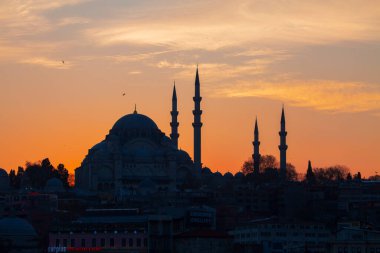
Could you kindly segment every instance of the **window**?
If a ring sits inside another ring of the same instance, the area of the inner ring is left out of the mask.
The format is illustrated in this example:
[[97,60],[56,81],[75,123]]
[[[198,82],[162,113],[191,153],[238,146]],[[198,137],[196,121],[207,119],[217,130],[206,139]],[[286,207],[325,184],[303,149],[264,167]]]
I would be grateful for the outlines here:
[[147,247],[148,242],[147,244],[147,238],[144,238],[144,247]]
[[137,247],[141,247],[141,239],[139,238],[137,238],[136,242],[137,246],[136,244]]
[[122,247],[126,247],[126,238],[123,238],[122,241]]
[[110,239],[109,243],[110,247],[114,247],[114,238],[110,238]]
[[133,239],[131,237],[129,240],[129,247],[133,247]]
[[82,239],[81,242],[81,247],[86,247],[85,240],[86,239]]
[[75,239],[71,239],[71,247],[75,247]]
[[92,247],[96,247],[96,238],[93,238],[92,241]]
[[58,239],[56,239],[56,246],[57,248],[60,244],[60,240]]
[[67,239],[63,239],[63,247],[67,247]]
[[105,238],[101,238],[101,247],[105,247]]

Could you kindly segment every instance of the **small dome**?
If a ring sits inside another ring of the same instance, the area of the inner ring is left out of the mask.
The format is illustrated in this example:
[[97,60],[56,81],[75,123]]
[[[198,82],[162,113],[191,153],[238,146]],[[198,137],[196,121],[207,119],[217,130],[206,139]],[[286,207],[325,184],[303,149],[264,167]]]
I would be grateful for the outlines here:
[[209,175],[213,174],[212,173],[210,169],[206,167],[205,166],[202,170],[202,174]]
[[158,129],[158,128],[154,121],[145,115],[139,114],[136,111],[135,113],[126,115],[119,119],[114,125],[112,129],[115,130],[139,129]]
[[239,172],[235,174],[235,178],[239,179],[244,178],[244,174],[241,172]]
[[178,155],[179,161],[184,162],[190,162],[192,161],[191,158],[186,151],[180,150],[178,150]]
[[8,174],[4,169],[0,168],[0,177],[8,177]]
[[45,187],[45,191],[50,192],[63,192],[64,190],[63,182],[59,179],[54,177],[48,180],[47,181]]
[[2,235],[11,236],[36,236],[36,232],[32,225],[27,221],[27,220],[15,217],[8,217],[0,219],[0,238]]
[[224,174],[224,176],[225,178],[232,179],[233,177],[232,173],[228,172]]
[[218,171],[214,173],[214,176],[221,177],[222,177],[222,174]]

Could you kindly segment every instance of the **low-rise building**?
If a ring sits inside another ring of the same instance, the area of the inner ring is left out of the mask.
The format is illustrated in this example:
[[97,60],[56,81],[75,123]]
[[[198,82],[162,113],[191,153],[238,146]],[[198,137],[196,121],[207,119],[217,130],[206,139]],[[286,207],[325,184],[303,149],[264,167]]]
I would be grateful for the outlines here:
[[344,223],[338,224],[338,229],[336,233],[335,239],[332,244],[331,251],[333,253],[380,253],[380,230],[374,230],[364,226],[358,222],[352,222],[350,223]]
[[307,222],[284,222],[274,218],[267,218],[265,219],[254,220],[244,225],[236,227],[231,233],[234,238],[234,244],[243,252],[247,251],[244,248],[251,249],[255,248],[257,252],[269,253],[292,252],[328,252],[329,246],[332,236],[331,232],[324,224]]
[[224,232],[217,231],[209,229],[199,229],[195,230],[189,231],[176,235],[174,238],[174,252],[177,253],[228,253],[232,252],[233,247],[233,241],[231,236]]

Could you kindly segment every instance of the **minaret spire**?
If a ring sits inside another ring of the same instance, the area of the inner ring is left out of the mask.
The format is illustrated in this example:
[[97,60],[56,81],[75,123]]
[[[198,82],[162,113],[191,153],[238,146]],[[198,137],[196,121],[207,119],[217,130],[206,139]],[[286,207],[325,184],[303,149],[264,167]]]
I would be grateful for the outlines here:
[[177,117],[179,113],[177,109],[177,97],[176,93],[175,80],[174,82],[172,100],[172,106],[171,117],[172,117],[170,125],[171,127],[171,132],[170,136],[176,148],[178,149],[178,137],[179,139],[178,128],[179,124],[177,120]]
[[200,85],[198,69],[198,65],[197,65],[195,81],[195,95],[193,98],[194,104],[194,108],[193,112],[194,118],[193,126],[194,130],[194,162],[196,169],[200,171],[202,167],[201,156],[201,128],[203,124],[202,125],[201,118],[202,110],[200,109],[200,105],[202,98],[200,95]]
[[259,137],[259,131],[258,129],[257,116],[255,121],[254,136],[254,141],[252,142],[253,146],[254,152],[252,156],[254,168],[254,173],[257,174],[259,173],[260,161],[261,157],[259,149],[260,144]]
[[278,146],[280,151],[280,174],[283,179],[285,179],[286,175],[286,152],[288,147],[286,143],[286,137],[287,135],[285,123],[285,119],[284,106],[282,107],[281,124],[281,131],[279,132],[280,138],[280,145]]

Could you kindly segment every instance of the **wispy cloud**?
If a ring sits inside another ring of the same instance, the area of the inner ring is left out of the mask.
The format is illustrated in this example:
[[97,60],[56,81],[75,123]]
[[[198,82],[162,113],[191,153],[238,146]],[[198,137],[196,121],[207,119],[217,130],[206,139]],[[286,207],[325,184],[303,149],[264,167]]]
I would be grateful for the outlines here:
[[159,55],[165,54],[167,53],[174,52],[170,50],[165,50],[163,51],[155,51],[151,52],[134,54],[114,55],[106,56],[106,59],[119,63],[128,62],[133,62],[140,61],[148,59],[151,59]]
[[143,73],[140,71],[131,71],[129,72],[128,73],[128,74],[133,75],[137,75]]
[[[297,53],[295,49],[311,47],[317,44],[327,45],[347,41],[380,41],[380,5],[379,1],[363,0],[354,0],[350,1],[332,0],[322,4],[319,0],[302,1],[294,0],[285,1],[243,0],[238,2],[210,0],[188,2],[167,0],[171,3],[166,5],[144,1],[137,3],[120,4],[114,3],[107,5],[107,11],[94,15],[63,7],[79,5],[87,0],[54,1],[41,0],[37,1],[4,1],[0,3],[0,20],[2,40],[0,44],[0,58],[8,60],[13,57],[13,61],[50,68],[65,69],[71,68],[73,64],[69,62],[62,64],[57,55],[64,55],[73,59],[79,66],[81,61],[102,60],[119,64],[139,63],[138,68],[130,68],[130,73],[135,75],[146,72],[146,68],[171,69],[178,76],[189,77],[194,75],[195,64],[200,62],[200,72],[207,80],[208,85],[204,89],[215,96],[257,96],[287,101],[298,106],[307,106],[322,110],[341,111],[366,111],[379,108],[378,99],[379,90],[376,85],[370,85],[360,79],[339,81],[345,79],[337,74],[333,79],[338,81],[313,80],[330,78],[313,75],[311,81],[307,76],[297,77],[286,73],[302,71],[302,67],[281,72],[287,60],[291,59]],[[48,14],[61,8],[65,9],[56,17]],[[93,7],[99,8],[103,3],[95,2]],[[311,53],[310,58],[317,57]],[[277,63],[277,69],[272,68]]]
[[[239,80],[243,80],[253,76],[268,74],[268,70],[273,63],[283,61],[290,57],[290,54],[284,51],[264,50],[253,50],[245,54],[245,52],[233,53],[229,57],[227,62],[224,58],[224,62],[216,63],[208,62],[200,64],[200,71],[202,76],[207,77],[207,82],[215,84],[220,84],[226,81],[230,81],[232,79]],[[177,70],[180,76],[189,77],[194,75],[195,63],[190,64],[179,61],[162,60],[152,65],[159,68],[168,68]],[[232,63],[235,61],[234,57],[240,57],[244,55],[243,59],[237,60],[237,63]]]
[[20,36],[29,36],[48,31],[54,29],[55,23],[50,20],[43,15],[44,12],[60,8],[69,5],[74,5],[85,2],[87,0],[78,0],[56,1],[43,0],[33,1],[29,0],[20,2],[16,1],[7,0],[0,2],[0,23],[5,36],[7,40],[20,39]]
[[[172,8],[160,10],[161,14],[156,13],[149,18],[144,15],[138,16],[128,20],[115,18],[111,21],[88,30],[87,35],[94,39],[99,45],[108,46],[118,44],[128,44],[163,45],[172,48],[184,50],[198,49],[215,50],[227,47],[250,43],[258,43],[262,45],[266,43],[274,44],[285,43],[317,44],[334,43],[347,40],[364,41],[380,39],[380,4],[375,1],[356,1],[344,2],[337,0],[332,0],[327,4],[323,4],[319,1],[298,1],[293,0],[285,2],[279,1],[242,1],[237,2],[218,1],[218,8],[210,9],[210,5],[217,3],[212,1],[204,1],[203,8],[198,5],[187,6],[190,10],[181,16],[171,14]],[[181,4],[177,2],[176,6],[180,8]]]
[[254,82],[242,82],[220,89],[215,89],[213,96],[241,97],[260,97],[283,101],[292,105],[302,107],[310,107],[319,110],[323,110],[333,112],[359,112],[380,110],[380,87],[376,85],[362,83],[340,82],[325,80],[317,80],[301,81],[290,81],[278,83],[262,82],[264,81]]
[[69,62],[65,62],[61,60],[53,60],[42,57],[37,57],[35,58],[25,59],[20,62],[22,63],[41,66],[49,68],[62,69],[68,69],[72,67],[73,65],[73,64]]
[[79,17],[66,17],[62,19],[56,24],[59,26],[75,25],[80,24],[87,24],[91,22],[91,20],[87,18]]

